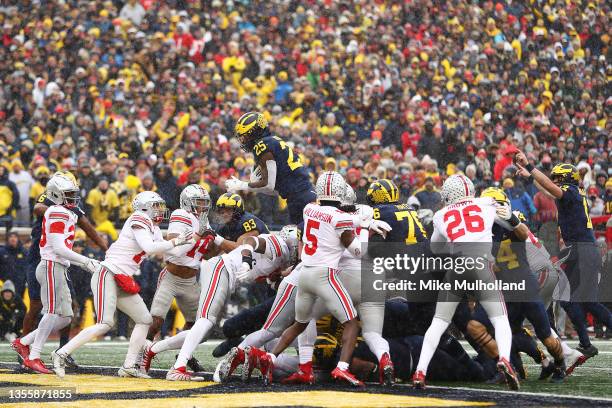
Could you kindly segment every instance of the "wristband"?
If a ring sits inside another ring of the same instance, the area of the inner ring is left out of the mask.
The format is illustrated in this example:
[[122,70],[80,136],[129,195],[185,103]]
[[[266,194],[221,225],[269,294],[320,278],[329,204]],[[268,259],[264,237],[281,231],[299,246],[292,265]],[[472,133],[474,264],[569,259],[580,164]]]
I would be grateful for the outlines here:
[[214,240],[215,245],[220,246],[225,240],[226,239],[219,235],[217,235]]
[[530,173],[534,170],[534,166],[530,163],[529,163],[523,167]]
[[521,222],[519,218],[513,213],[512,214],[509,220],[508,221],[509,223],[513,228],[514,229],[519,226]]
[[253,248],[253,246],[249,244],[243,244],[241,247],[242,250],[247,250],[252,254],[254,252],[255,248]]

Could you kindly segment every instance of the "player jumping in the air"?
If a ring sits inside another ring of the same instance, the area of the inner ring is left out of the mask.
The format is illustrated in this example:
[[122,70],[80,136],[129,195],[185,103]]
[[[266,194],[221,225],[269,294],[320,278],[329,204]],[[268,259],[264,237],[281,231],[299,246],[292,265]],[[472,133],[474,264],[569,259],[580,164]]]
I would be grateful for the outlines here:
[[315,201],[316,197],[307,169],[303,165],[299,157],[287,143],[278,137],[270,134],[267,121],[263,114],[259,112],[248,112],[240,117],[235,126],[235,135],[239,139],[242,149],[255,155],[256,165],[249,182],[243,181],[233,177],[226,181],[226,188],[231,193],[242,191],[248,191],[270,193],[276,190],[287,202],[290,219],[293,224],[298,224],[302,222],[302,212],[306,204]]

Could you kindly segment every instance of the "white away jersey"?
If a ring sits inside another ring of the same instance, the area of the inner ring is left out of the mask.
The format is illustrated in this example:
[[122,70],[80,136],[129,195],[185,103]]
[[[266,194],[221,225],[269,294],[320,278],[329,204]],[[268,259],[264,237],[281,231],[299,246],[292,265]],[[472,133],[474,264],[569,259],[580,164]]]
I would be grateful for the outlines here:
[[492,227],[496,220],[496,201],[490,197],[482,197],[480,198],[469,198],[454,204],[449,205],[437,211],[433,217],[434,231],[431,242],[455,242],[488,243],[492,242]]
[[353,229],[353,219],[352,215],[330,206],[321,206],[317,204],[311,203],[305,206],[303,213],[304,217],[304,229],[302,240],[304,244],[301,259],[304,265],[309,266],[319,266],[337,269],[340,258],[345,250],[340,240],[341,234],[345,231]]
[[[290,252],[285,242],[272,234],[262,234],[257,237],[266,239],[266,246],[272,248],[272,260],[265,255],[255,252],[253,254],[253,267],[250,273],[250,279],[254,281],[256,279],[268,276],[278,269],[282,269],[288,267],[290,262]],[[230,281],[232,289],[235,285],[235,274],[242,265],[242,249],[239,247],[226,254],[221,255],[228,271],[230,275]]]
[[163,241],[163,236],[159,227],[155,225],[147,214],[137,211],[127,219],[119,235],[119,238],[110,247],[106,253],[103,264],[109,268],[114,273],[121,273],[133,276],[139,270],[139,266],[146,254],[139,245],[135,238],[132,226],[138,226],[142,228],[147,232],[151,234],[153,241]]
[[539,271],[544,268],[555,268],[552,262],[550,259],[550,255],[546,249],[538,239],[529,231],[528,238],[526,241],[526,254],[528,262],[531,272],[535,273]]
[[[356,256],[351,252],[347,249],[345,249],[339,261],[338,269],[343,270],[361,270],[361,258]],[[357,219],[358,217],[357,213],[349,213],[353,219],[354,224],[358,223]],[[359,228],[355,228],[355,235],[358,236],[360,232],[361,228],[357,227]]]
[[[173,211],[170,217],[167,233],[170,234],[180,234],[186,231],[190,231],[195,234],[199,231],[200,227],[199,219],[193,214],[182,209],[178,209]],[[176,265],[180,265],[195,269],[199,269],[201,261],[208,248],[204,240],[200,239],[183,255],[177,256],[165,256],[165,261]],[[206,226],[209,228],[208,221]]]
[[76,214],[62,206],[58,205],[53,205],[48,208],[43,216],[42,227],[42,233],[39,245],[41,258],[43,260],[48,260],[59,263],[66,266],[70,265],[69,260],[60,258],[54,250],[47,238],[49,234],[63,234],[63,242],[69,250],[72,250],[75,233],[75,228],[78,218]]

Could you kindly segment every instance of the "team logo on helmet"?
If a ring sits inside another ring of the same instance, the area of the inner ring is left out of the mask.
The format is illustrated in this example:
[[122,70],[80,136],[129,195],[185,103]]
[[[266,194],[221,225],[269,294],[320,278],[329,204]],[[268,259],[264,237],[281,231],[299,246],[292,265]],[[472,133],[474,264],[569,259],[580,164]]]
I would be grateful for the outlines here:
[[551,174],[551,179],[556,182],[560,184],[578,184],[580,181],[580,177],[579,173],[577,169],[574,165],[570,164],[558,164],[553,167]]
[[240,195],[233,193],[224,193],[217,199],[216,206],[217,209],[225,209],[223,208],[233,209],[235,215],[242,215],[244,212],[244,204],[242,199]]
[[399,201],[399,190],[393,181],[386,179],[381,179],[372,183],[369,187],[366,195],[367,199],[370,204],[374,204],[395,203]]
[[481,192],[480,197],[490,197],[500,204],[505,205],[510,205],[510,200],[502,189],[494,187],[489,187]]
[[243,150],[248,151],[252,150],[257,140],[262,138],[268,126],[268,122],[263,114],[259,112],[248,112],[241,116],[236,123],[234,128],[235,134],[238,139]]

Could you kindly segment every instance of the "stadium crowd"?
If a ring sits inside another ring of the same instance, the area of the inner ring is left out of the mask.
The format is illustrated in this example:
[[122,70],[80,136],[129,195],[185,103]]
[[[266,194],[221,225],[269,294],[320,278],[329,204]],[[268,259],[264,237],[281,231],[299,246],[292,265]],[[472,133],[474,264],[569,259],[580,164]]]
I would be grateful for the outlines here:
[[[225,180],[232,176],[248,179],[254,160],[252,154],[243,152],[232,134],[235,121],[245,112],[258,109],[267,116],[272,132],[288,142],[314,176],[324,168],[342,172],[362,200],[371,181],[377,178],[392,178],[401,189],[402,199],[429,210],[440,206],[438,188],[447,176],[462,171],[481,190],[491,185],[503,185],[515,208],[521,210],[547,243],[557,242],[555,201],[537,190],[530,179],[518,176],[511,160],[518,148],[526,152],[529,160],[545,172],[559,161],[576,163],[589,199],[591,216],[612,214],[612,168],[609,163],[612,98],[609,94],[611,5],[605,1],[375,1],[171,1],[137,0],[100,2],[48,0],[19,2],[14,6],[0,5],[0,226],[30,226],[32,207],[54,170],[71,170],[79,180],[85,210],[99,231],[113,240],[130,213],[131,200],[139,191],[156,190],[173,210],[178,207],[179,192],[184,184],[199,183],[210,192],[213,202],[225,191]],[[250,193],[244,196],[245,207],[271,226],[287,224],[286,202],[276,196]],[[0,250],[0,280],[11,279],[19,294],[25,286],[25,278],[16,273],[28,247],[14,234]],[[96,251],[94,245],[82,239],[82,251]]]

